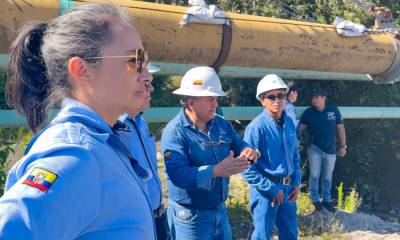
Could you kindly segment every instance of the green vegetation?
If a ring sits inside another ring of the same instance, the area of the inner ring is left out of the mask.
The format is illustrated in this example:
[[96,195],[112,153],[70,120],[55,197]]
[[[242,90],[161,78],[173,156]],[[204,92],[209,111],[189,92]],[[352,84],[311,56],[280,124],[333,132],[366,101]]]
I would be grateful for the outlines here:
[[10,155],[16,155],[13,160],[21,156],[22,150],[20,149],[24,149],[27,143],[32,136],[28,129],[29,128],[0,128],[0,187],[0,197],[3,193],[4,189],[4,185],[8,171],[14,162],[15,161],[7,161],[10,157]]
[[341,210],[349,213],[353,213],[357,211],[357,209],[361,206],[362,200],[359,196],[358,192],[357,192],[355,187],[353,187],[348,195],[345,195],[343,188],[343,183],[342,181],[337,189],[338,193],[337,204],[337,208]]
[[[29,130],[25,127],[20,128],[0,128],[0,197],[3,193],[4,189],[4,185],[6,178],[8,170],[14,162],[7,162],[7,159],[9,159],[10,154],[15,153],[20,156],[21,152],[20,149],[24,149],[24,147],[27,143],[31,137]],[[0,68],[0,109],[8,109],[5,98],[4,94],[5,76],[4,72]]]
[[[313,213],[314,208],[308,194],[303,192],[301,192],[298,197],[297,204],[297,212],[299,219],[299,234],[301,239],[313,239],[317,236],[321,239],[346,239],[343,235],[343,230],[341,224],[336,220],[334,218],[328,222],[324,222],[324,218],[319,218],[317,214],[314,218],[309,216]],[[249,210],[249,196],[248,185],[242,180],[240,176],[236,175],[231,177],[230,192],[227,202],[234,239],[246,239],[251,234],[252,228],[252,221]]]
[[[2,183],[0,186],[0,195],[2,195],[4,190],[4,185],[6,178],[6,163],[8,155],[12,152],[14,152],[9,141],[1,138],[0,141],[0,183]],[[0,134],[4,136],[3,132],[4,131],[0,129]]]

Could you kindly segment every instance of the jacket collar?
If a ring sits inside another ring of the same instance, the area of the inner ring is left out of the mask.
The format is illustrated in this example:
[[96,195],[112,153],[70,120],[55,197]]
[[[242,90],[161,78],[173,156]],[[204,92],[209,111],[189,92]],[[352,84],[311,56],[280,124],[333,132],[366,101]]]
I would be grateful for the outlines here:
[[69,98],[67,98],[62,101],[62,108],[53,121],[60,118],[63,118],[71,116],[78,116],[84,119],[90,124],[94,127],[105,131],[106,132],[111,133],[112,131],[110,127],[107,123],[100,115],[84,104],[76,100]]
[[[187,127],[189,126],[193,128],[194,129],[199,129],[195,125],[187,115],[184,108],[181,108],[181,109],[178,115],[179,115],[179,119],[180,125],[184,126],[182,127]],[[213,124],[214,120],[215,119],[213,119],[208,122],[207,123],[207,128],[210,130]]]

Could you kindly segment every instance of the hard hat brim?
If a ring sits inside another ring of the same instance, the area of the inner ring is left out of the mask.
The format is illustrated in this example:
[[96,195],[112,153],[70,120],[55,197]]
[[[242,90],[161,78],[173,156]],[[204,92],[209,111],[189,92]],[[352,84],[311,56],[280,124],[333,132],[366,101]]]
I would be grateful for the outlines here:
[[173,94],[187,96],[192,96],[196,97],[205,96],[214,96],[216,97],[220,96],[224,96],[226,95],[225,92],[224,92],[220,90],[214,90],[212,91],[208,90],[192,91],[192,92],[185,89],[180,88],[174,91],[173,90]]

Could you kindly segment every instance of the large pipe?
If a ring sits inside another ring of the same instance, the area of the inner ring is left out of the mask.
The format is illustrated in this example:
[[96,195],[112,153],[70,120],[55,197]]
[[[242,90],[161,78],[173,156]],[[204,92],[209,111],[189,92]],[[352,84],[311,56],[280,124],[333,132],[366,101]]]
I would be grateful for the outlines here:
[[[369,75],[365,74],[347,73],[324,72],[318,71],[291,70],[285,69],[257,68],[224,66],[219,69],[218,75],[221,77],[240,78],[260,78],[268,74],[277,74],[284,79],[291,79],[314,80],[342,80],[365,81],[371,81],[372,79]],[[178,75],[183,76],[185,72],[194,67],[199,66],[198,64],[183,64],[163,62],[151,61],[154,65],[162,69],[154,75]],[[9,56],[4,54],[0,54],[0,67],[5,66],[9,59]]]
[[[400,107],[339,107],[340,111],[345,119],[400,119]],[[230,120],[253,120],[257,115],[263,111],[263,107],[221,107],[225,117]],[[167,122],[177,115],[180,109],[179,107],[157,107],[155,108],[150,108],[144,112],[144,118],[151,123]],[[26,118],[13,110],[0,110],[0,128],[11,127],[16,127],[27,126]],[[307,107],[296,107],[296,111],[299,118],[303,112]],[[57,111],[52,111],[49,118],[52,118],[56,115]]]
[[[226,67],[237,67],[263,69],[284,69],[305,71],[362,74],[377,76],[376,81],[381,82],[390,82],[397,81],[398,71],[397,40],[389,34],[375,34],[354,38],[347,38],[339,36],[331,25],[320,24],[231,13],[226,13],[232,24],[232,40],[230,50],[224,63]],[[220,52],[223,32],[222,25],[192,24],[182,27],[178,24],[185,12],[186,8],[182,7],[136,1],[120,0],[113,0],[112,2],[125,8],[135,16],[134,24],[141,34],[146,49],[152,60],[164,63],[183,64],[212,65],[218,58]],[[31,19],[37,19],[44,20],[55,16],[73,6],[87,2],[111,2],[106,0],[70,1],[38,0],[5,0],[0,11],[0,54],[6,53],[10,43],[15,36],[17,29]]]

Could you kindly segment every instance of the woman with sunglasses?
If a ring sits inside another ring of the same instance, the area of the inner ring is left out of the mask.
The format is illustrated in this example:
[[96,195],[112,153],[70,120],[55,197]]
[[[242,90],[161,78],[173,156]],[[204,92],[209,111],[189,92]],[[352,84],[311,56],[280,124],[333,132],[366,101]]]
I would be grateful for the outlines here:
[[26,116],[30,128],[36,132],[44,124],[50,108],[61,105],[61,110],[52,122],[36,135],[26,149],[24,157],[12,167],[9,173],[6,184],[6,191],[0,200],[0,239],[155,239],[151,207],[142,184],[148,175],[121,145],[111,128],[121,114],[139,109],[146,95],[145,82],[151,80],[151,75],[147,72],[145,55],[139,34],[131,24],[131,20],[128,14],[119,8],[106,4],[88,4],[80,6],[64,15],[47,22],[32,22],[22,27],[11,47],[10,60],[7,70],[7,95],[14,108]]
[[247,127],[245,131],[244,139],[251,147],[259,149],[261,156],[258,161],[245,171],[242,175],[250,186],[250,207],[255,229],[252,235],[252,240],[271,239],[274,225],[278,228],[279,239],[283,239],[288,240],[297,239],[297,226],[296,201],[299,190],[301,176],[300,169],[300,161],[298,144],[296,136],[296,129],[292,120],[283,112],[285,105],[287,87],[283,81],[276,75],[271,74],[264,77],[258,84],[256,97],[264,108],[264,111],[253,120]]

